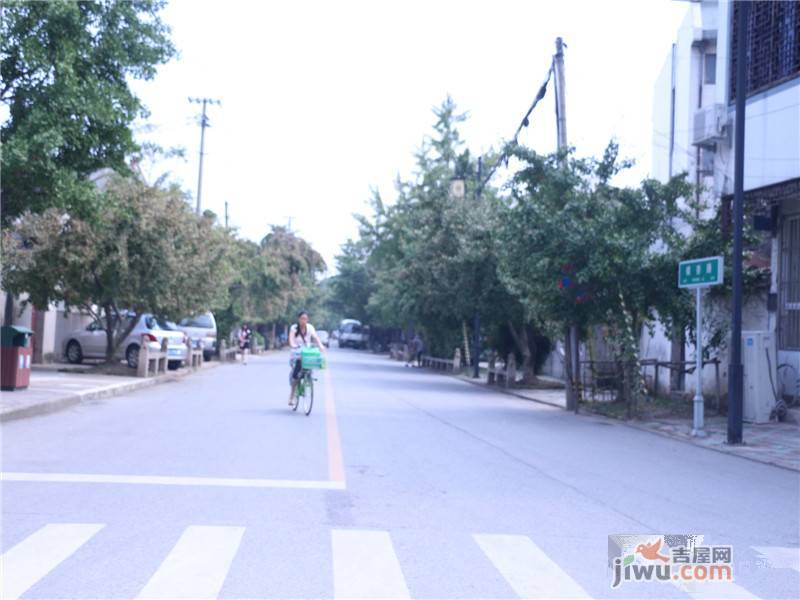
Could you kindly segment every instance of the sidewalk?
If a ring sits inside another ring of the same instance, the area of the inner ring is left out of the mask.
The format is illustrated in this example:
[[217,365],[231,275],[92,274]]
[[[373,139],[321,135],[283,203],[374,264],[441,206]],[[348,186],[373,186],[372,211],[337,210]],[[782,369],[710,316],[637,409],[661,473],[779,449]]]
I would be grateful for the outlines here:
[[639,422],[635,421],[625,422],[627,425],[684,441],[713,450],[730,454],[755,461],[770,464],[800,472],[800,426],[795,423],[785,422],[774,422],[763,424],[754,424],[744,423],[743,430],[744,444],[730,447],[727,443],[727,417],[723,416],[706,417],[704,428],[708,435],[702,439],[690,436],[691,424],[683,419],[663,419]]
[[[55,364],[53,365],[34,365],[31,375],[30,386],[25,390],[12,391],[0,393],[0,422],[52,413],[91,400],[119,395],[165,382],[182,378],[194,372],[190,369],[182,369],[166,373],[157,377],[141,378],[124,376],[95,374],[90,372],[91,366],[81,367],[70,365]],[[217,366],[222,363],[212,362],[204,364],[203,370]],[[68,367],[70,372],[58,371]]]
[[[668,418],[646,421],[631,421],[612,419],[620,424],[668,437],[708,449],[733,455],[743,458],[800,472],[800,426],[796,417],[794,422],[786,421],[782,423],[754,424],[744,423],[743,434],[744,444],[736,446],[727,445],[727,419],[724,415],[705,418],[705,430],[708,435],[702,439],[690,436],[691,423],[685,419]],[[456,377],[471,384],[481,386],[488,390],[500,392],[565,409],[566,405],[565,390],[554,390],[506,389],[502,386],[488,386],[484,377],[478,380],[463,374]],[[584,412],[580,414],[602,419],[610,418],[595,413]],[[796,414],[800,411],[792,410]]]
[[[540,403],[547,404],[564,409],[566,408],[566,398],[564,389],[535,389],[513,388],[507,389],[502,385],[488,386],[485,377],[478,379],[466,374],[456,374],[457,377],[474,385],[485,387],[487,389],[504,393]],[[548,380],[552,378],[542,378]]]

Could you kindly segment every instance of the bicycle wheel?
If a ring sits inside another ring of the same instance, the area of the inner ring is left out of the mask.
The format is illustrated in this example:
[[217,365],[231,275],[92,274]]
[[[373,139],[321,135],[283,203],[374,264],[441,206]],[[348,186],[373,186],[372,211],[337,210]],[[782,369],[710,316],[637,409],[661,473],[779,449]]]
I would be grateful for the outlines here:
[[303,407],[306,416],[310,415],[313,406],[314,392],[312,371],[307,371],[304,378],[305,380],[305,393],[303,397]]
[[292,406],[292,411],[297,411],[300,401],[304,391],[303,388],[303,382],[298,380],[295,393],[295,397]]

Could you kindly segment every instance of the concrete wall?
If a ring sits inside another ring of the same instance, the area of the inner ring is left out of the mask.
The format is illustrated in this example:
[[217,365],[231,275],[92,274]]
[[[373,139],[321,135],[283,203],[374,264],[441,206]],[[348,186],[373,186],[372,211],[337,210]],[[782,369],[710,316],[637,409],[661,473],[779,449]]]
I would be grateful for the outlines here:
[[53,309],[54,321],[54,344],[56,356],[59,360],[63,359],[64,345],[67,339],[72,332],[87,327],[94,319],[87,314],[76,312],[66,313],[63,308]]
[[[752,96],[746,100],[744,183],[745,192],[800,177],[800,77],[795,78]],[[719,82],[726,82],[734,74],[730,72],[730,46],[732,5],[730,0],[720,0],[717,66],[717,77]],[[719,195],[733,195],[734,154],[732,146],[721,147],[716,159],[715,170],[715,189]],[[732,131],[735,120],[735,108],[729,93],[729,85],[717,85],[716,102],[727,105]],[[778,292],[779,238],[774,238],[772,246],[772,292]],[[778,352],[778,364],[787,363],[794,366],[800,376],[800,351],[784,351]],[[787,387],[794,388],[796,374],[789,369],[784,369],[779,374]],[[776,316],[771,314],[762,329],[776,330]],[[800,197],[791,201],[784,201],[781,211],[793,210],[789,204],[800,203]]]
[[562,342],[555,342],[554,346],[548,356],[540,370],[541,374],[562,379],[562,380],[566,378],[564,362],[564,348]]
[[[712,331],[721,328],[729,330],[732,317],[728,298],[709,299],[708,293],[704,291],[703,298],[704,348]],[[747,299],[743,307],[742,331],[770,331],[766,294],[760,294]],[[647,328],[643,329],[640,341],[640,357],[645,358],[653,358],[664,361],[670,360],[670,343],[661,324],[656,322],[652,336]],[[727,382],[729,355],[728,350],[729,338],[724,347],[710,354],[711,358],[716,357],[720,359],[721,392],[723,396],[727,393]],[[707,397],[713,396],[716,391],[716,380],[713,366],[709,365],[704,368],[702,384],[703,392]],[[696,345],[686,343],[686,361],[694,361],[696,356]],[[665,395],[668,391],[669,380],[666,374],[659,376],[659,390]],[[696,383],[696,374],[687,374],[685,388],[688,392],[694,390]]]
[[[86,327],[93,320],[89,315],[77,312],[66,314],[62,306],[52,305],[48,311],[36,311],[29,305],[22,309],[23,296],[15,304],[13,324],[28,327],[35,331],[34,358],[35,363],[58,361],[62,358],[64,341],[74,330]],[[0,291],[0,306],[5,306],[6,292]]]
[[[734,154],[733,149],[735,112],[729,92],[730,68],[730,48],[732,4],[730,0],[705,1],[687,6],[687,15],[676,35],[676,41],[656,82],[655,89],[653,155],[653,176],[665,180],[669,174],[669,162],[672,157],[672,175],[686,169],[691,175],[696,167],[696,153],[692,144],[693,118],[698,106],[722,105],[728,108],[730,138],[716,145],[713,177],[701,179],[708,189],[708,198],[717,204],[720,198],[733,193]],[[800,78],[796,78],[750,97],[747,101],[745,145],[745,190],[752,190],[800,177]],[[758,297],[745,304],[743,312],[743,330],[776,331],[776,315],[767,311],[766,297]],[[657,324],[653,337],[646,330],[641,336],[642,357],[669,360],[671,342],[665,337],[663,327]],[[708,41],[716,30],[716,85],[702,84],[702,50],[711,48]],[[675,80],[675,141],[673,154],[669,153],[670,100],[673,72]],[[778,239],[772,239],[772,292],[777,292]],[[782,351],[777,358],[778,363],[794,364],[800,374],[800,352]],[[708,319],[731,320],[726,302],[713,307]],[[710,367],[704,375],[703,391],[710,393],[713,389],[713,374]],[[721,352],[720,357],[724,364],[723,383],[727,384],[727,352]],[[694,387],[694,375],[687,376],[686,388]],[[794,378],[794,373],[787,369],[782,372],[784,379]],[[687,360],[694,356],[694,348],[686,346]]]

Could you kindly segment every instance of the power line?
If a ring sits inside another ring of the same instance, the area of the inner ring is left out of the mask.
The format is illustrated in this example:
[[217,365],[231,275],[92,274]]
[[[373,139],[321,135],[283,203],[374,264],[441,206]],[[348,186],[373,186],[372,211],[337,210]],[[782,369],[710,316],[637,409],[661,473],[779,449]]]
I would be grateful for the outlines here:
[[518,137],[522,129],[526,127],[530,124],[530,117],[534,109],[542,98],[545,96],[548,84],[553,74],[553,59],[548,69],[546,77],[532,103],[522,119],[513,136],[511,141],[507,144],[504,150],[494,163],[487,175],[479,185],[478,194],[482,190],[492,177],[501,162],[508,161],[509,149],[517,144]]

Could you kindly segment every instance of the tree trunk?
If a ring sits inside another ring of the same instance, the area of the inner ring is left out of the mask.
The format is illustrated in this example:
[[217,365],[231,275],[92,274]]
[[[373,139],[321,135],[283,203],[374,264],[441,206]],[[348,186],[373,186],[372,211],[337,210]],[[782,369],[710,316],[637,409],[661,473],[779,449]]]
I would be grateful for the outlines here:
[[[675,326],[672,336],[671,342],[670,361],[674,363],[683,363],[685,360],[685,330],[681,327],[679,331]],[[669,391],[685,389],[685,374],[683,370],[683,365],[678,369],[670,369],[670,380]]]
[[110,364],[113,362],[114,356],[121,343],[124,341],[135,327],[139,318],[138,314],[133,315],[128,324],[124,329],[121,328],[123,321],[115,304],[111,303],[103,306],[103,310],[105,314],[106,326],[106,354],[105,361]]
[[105,361],[108,365],[112,363],[115,350],[114,329],[114,318],[111,305],[106,303],[103,307],[105,315],[106,325],[105,329],[106,331],[106,352]]
[[573,374],[572,363],[572,359],[571,338],[569,328],[566,328],[564,338],[564,372],[567,384],[566,389],[566,409],[570,411],[574,410],[577,405],[577,391],[576,380],[577,374]]
[[464,354],[463,354],[466,366],[471,364],[470,348],[466,320],[462,320],[462,334],[463,338]]
[[523,385],[532,385],[536,383],[537,379],[534,370],[535,364],[533,358],[533,354],[530,347],[529,339],[525,325],[523,324],[519,334],[511,321],[507,322],[508,327],[516,346],[523,358],[522,366],[521,367],[523,375],[522,381]]

